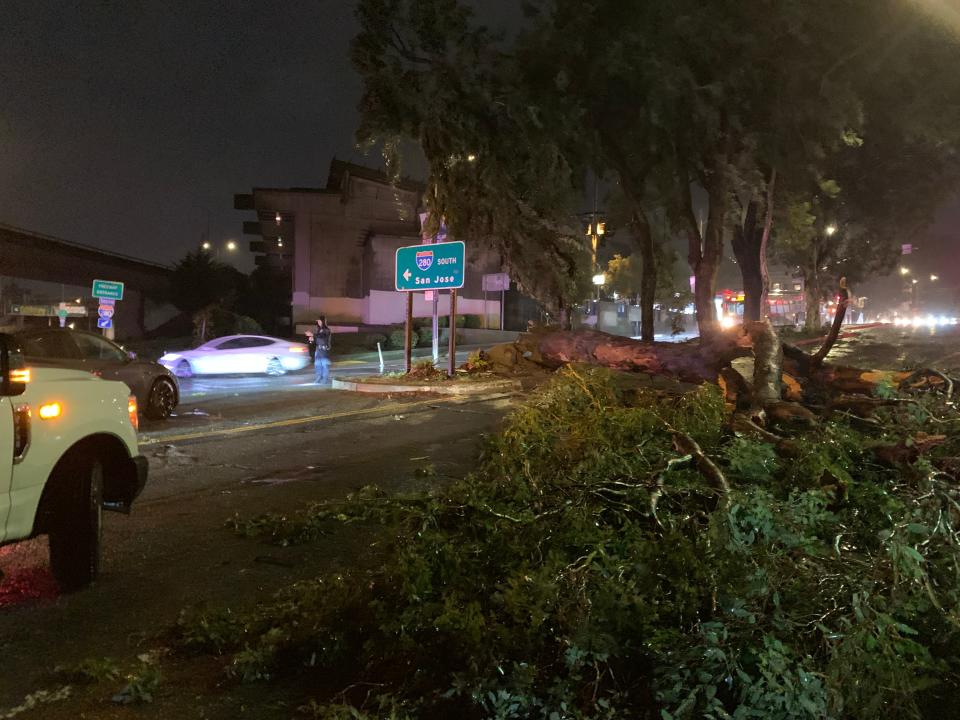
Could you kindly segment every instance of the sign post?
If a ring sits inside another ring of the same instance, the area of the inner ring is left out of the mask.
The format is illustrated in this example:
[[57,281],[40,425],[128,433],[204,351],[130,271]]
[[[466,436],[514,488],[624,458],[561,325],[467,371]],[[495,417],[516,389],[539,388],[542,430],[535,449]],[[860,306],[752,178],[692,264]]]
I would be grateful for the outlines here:
[[412,368],[412,332],[413,310],[413,294],[408,292],[406,296],[406,312],[405,316],[406,320],[405,329],[405,350],[404,361],[405,373],[410,373]]
[[439,293],[436,291],[431,291],[432,309],[432,354],[434,363],[437,363],[439,359],[439,319],[438,315],[439,309]]
[[457,289],[451,289],[450,300],[449,333],[449,345],[448,374],[451,378],[455,375],[456,367],[456,319]]
[[[456,290],[464,286],[465,278],[465,244],[461,241],[446,242],[402,247],[396,250],[395,279],[395,289],[400,292],[429,291],[433,294],[434,307],[436,308],[438,291],[444,289],[451,289],[451,306],[450,375],[455,371],[456,299]],[[438,360],[438,349],[437,314],[435,310],[434,315],[434,361]],[[408,304],[409,309],[407,333],[409,337],[412,324],[412,306]],[[412,303],[412,296],[407,302]]]

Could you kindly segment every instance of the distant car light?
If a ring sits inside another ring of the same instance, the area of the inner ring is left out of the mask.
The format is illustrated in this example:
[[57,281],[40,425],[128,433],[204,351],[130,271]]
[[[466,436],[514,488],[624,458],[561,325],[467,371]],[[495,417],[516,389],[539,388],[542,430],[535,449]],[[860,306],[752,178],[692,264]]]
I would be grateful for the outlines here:
[[62,412],[62,407],[60,403],[56,402],[52,402],[40,406],[38,410],[38,416],[44,420],[49,420],[61,416]]
[[726,315],[721,318],[720,322],[722,329],[729,329],[733,328],[736,324],[736,319],[732,316]]
[[138,406],[136,397],[133,395],[128,396],[128,416],[132,426],[133,426],[134,430],[139,430]]

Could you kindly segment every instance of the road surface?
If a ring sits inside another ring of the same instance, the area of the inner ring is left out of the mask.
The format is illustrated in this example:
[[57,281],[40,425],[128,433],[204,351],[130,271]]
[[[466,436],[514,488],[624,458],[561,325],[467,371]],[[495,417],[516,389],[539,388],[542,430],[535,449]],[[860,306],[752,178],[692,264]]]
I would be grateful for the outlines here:
[[887,325],[853,333],[838,341],[827,358],[829,362],[867,368],[898,370],[932,367],[943,371],[960,374],[960,326],[950,326],[934,328],[897,327],[892,325]]
[[176,418],[142,426],[142,450],[150,462],[150,482],[131,515],[105,514],[103,577],[91,588],[71,596],[59,596],[47,568],[45,537],[0,549],[0,568],[7,574],[0,584],[0,641],[5,665],[16,671],[0,673],[0,716],[32,691],[55,684],[52,668],[92,658],[130,658],[157,642],[157,637],[174,625],[181,609],[199,603],[226,604],[263,597],[297,576],[309,577],[345,561],[344,545],[357,540],[332,534],[328,553],[315,547],[277,549],[258,540],[240,538],[223,526],[232,516],[253,517],[267,510],[288,513],[319,499],[338,497],[372,483],[393,491],[432,487],[466,475],[472,468],[484,434],[493,431],[516,398],[504,395],[472,400],[441,399],[424,395],[385,397],[352,393],[311,385],[309,373],[277,378],[224,378],[188,381]]

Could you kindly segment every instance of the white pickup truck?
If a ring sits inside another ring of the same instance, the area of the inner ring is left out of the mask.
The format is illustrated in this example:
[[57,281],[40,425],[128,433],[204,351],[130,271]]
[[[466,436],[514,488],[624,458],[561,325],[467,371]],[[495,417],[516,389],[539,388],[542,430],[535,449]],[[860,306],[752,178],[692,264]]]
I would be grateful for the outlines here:
[[82,371],[26,367],[14,338],[0,334],[0,452],[7,455],[0,458],[0,546],[45,534],[49,536],[51,569],[62,590],[69,593],[94,581],[99,571],[103,508],[127,512],[146,483],[147,461],[137,453],[137,403],[124,383],[105,381]]

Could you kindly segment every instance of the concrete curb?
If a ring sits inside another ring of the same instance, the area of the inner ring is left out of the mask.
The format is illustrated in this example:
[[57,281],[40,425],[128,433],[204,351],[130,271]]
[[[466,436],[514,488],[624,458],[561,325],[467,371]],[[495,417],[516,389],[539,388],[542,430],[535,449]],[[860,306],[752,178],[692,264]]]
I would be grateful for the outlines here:
[[520,380],[498,380],[486,382],[452,383],[446,384],[438,383],[434,385],[417,385],[374,383],[333,378],[331,388],[356,392],[385,394],[390,393],[429,393],[452,396],[463,396],[496,392],[509,392],[523,389]]

